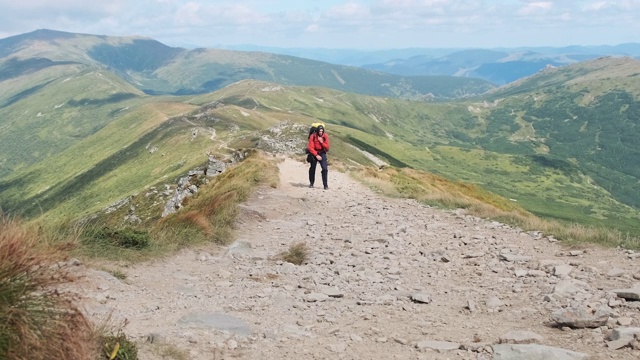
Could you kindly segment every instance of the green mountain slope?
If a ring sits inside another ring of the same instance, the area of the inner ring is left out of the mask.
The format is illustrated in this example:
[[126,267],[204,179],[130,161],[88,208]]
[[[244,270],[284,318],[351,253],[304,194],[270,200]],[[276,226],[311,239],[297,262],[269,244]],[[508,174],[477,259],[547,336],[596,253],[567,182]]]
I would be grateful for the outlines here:
[[243,52],[209,49],[188,50],[169,47],[154,40],[134,37],[116,37],[76,34],[47,30],[40,30],[0,40],[0,140],[0,180],[14,171],[46,159],[58,153],[99,130],[125,113],[154,100],[153,95],[173,94],[194,95],[215,90],[242,79],[255,79],[290,85],[307,85],[328,87],[350,92],[424,100],[452,98],[482,93],[494,86],[484,81],[443,76],[437,77],[403,77],[287,56],[255,52]]
[[[640,213],[595,181],[593,177],[574,160],[537,152],[536,148],[516,137],[495,137],[494,142],[487,141],[487,130],[496,127],[508,134],[525,134],[495,123],[500,118],[488,116],[499,111],[500,106],[484,102],[436,104],[365,96],[312,87],[287,87],[256,81],[242,81],[216,92],[188,98],[172,98],[173,102],[146,105],[137,112],[120,118],[47,162],[30,167],[0,183],[0,203],[30,216],[56,217],[60,215],[85,216],[129,195],[143,191],[152,185],[161,186],[174,183],[177,177],[205,162],[207,153],[222,156],[239,147],[260,147],[277,152],[263,142],[264,138],[280,134],[282,144],[296,140],[301,153],[307,126],[294,126],[320,120],[325,122],[333,140],[332,158],[348,163],[373,164],[366,156],[353,148],[364,150],[396,166],[414,168],[440,174],[451,179],[473,183],[512,199],[534,213],[559,219],[601,226],[607,226],[638,233]],[[183,115],[145,120],[148,115],[142,111],[164,108]],[[119,140],[110,146],[113,137]]]
[[640,144],[637,140],[640,134],[640,61],[627,58],[603,58],[562,68],[549,69],[542,74],[502,88],[486,99],[501,103],[498,107],[491,109],[478,116],[479,120],[490,121],[491,126],[485,126],[483,135],[473,138],[474,144],[493,151],[516,152],[533,156],[550,166],[569,173],[583,172],[592,178],[594,183],[610,192],[617,200],[640,208],[640,188],[637,183],[640,176]]
[[[242,80],[210,93],[180,96],[151,96],[141,91],[143,77],[131,83],[118,76],[124,69],[113,72],[97,65],[74,62],[29,68],[12,65],[17,75],[7,77],[0,84],[4,106],[0,107],[1,152],[0,207],[13,213],[51,218],[85,216],[132,194],[148,190],[149,186],[165,186],[206,160],[207,153],[224,158],[237,148],[257,147],[279,152],[287,148],[302,151],[307,125],[317,120],[325,121],[333,140],[332,158],[347,163],[373,164],[359,148],[395,166],[417,168],[456,180],[474,183],[512,199],[534,213],[554,218],[612,227],[639,234],[638,169],[638,143],[633,141],[637,136],[640,62],[629,59],[606,58],[546,71],[469,101],[428,102],[364,95],[316,86],[285,86],[272,81]],[[201,78],[199,66],[211,66],[209,49],[170,56],[154,64],[153,75],[184,88]],[[243,61],[234,53],[211,51],[219,57],[229,56],[228,63],[246,66],[260,56],[265,75],[279,63],[284,73],[286,56],[274,58],[267,54],[242,53]],[[129,80],[142,73],[131,70],[125,73]]]

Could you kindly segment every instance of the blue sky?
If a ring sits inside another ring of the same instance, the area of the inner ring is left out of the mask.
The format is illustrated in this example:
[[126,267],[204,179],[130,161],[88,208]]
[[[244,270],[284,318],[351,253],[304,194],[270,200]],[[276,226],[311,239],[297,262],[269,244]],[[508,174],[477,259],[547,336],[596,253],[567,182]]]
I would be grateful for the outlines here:
[[119,36],[137,35],[152,38],[173,46],[197,45],[207,47],[244,44],[280,47],[380,49],[419,47],[432,48],[455,48],[468,47],[483,48],[533,46],[610,45],[640,41],[640,0],[350,0],[218,0],[214,1],[194,0],[108,0],[100,1],[76,0],[0,0],[0,38],[6,37],[44,28],[72,32]]

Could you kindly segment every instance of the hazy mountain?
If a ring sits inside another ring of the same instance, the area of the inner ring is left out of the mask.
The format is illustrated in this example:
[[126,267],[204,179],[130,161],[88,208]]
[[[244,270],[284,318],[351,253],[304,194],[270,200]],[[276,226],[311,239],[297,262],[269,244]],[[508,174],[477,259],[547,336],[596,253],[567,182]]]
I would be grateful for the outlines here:
[[192,49],[173,48],[151,39],[128,37],[115,37],[74,34],[48,30],[39,30],[34,32],[0,40],[0,70],[5,78],[14,77],[46,67],[61,65],[61,62],[73,62],[86,66],[97,66],[116,73],[137,88],[148,94],[195,94],[216,90],[234,82],[245,79],[255,79],[290,85],[322,86],[350,92],[381,96],[428,99],[450,98],[481,93],[493,86],[484,80],[420,76],[408,77],[370,71],[355,67],[337,65],[306,59],[263,52],[245,52],[217,49]]
[[549,66],[560,66],[605,56],[627,57],[640,58],[640,44],[631,43],[618,45],[586,46],[544,47],[494,48],[490,49],[430,48],[418,48],[375,50],[297,48],[260,47],[247,45],[240,45],[228,48],[240,50],[255,50],[296,56],[311,59],[325,61],[336,64],[358,66],[368,69],[406,76],[431,75],[450,75],[483,79],[499,85],[505,84],[533,74]]
[[[551,49],[544,53],[529,50],[515,51],[472,50],[461,51],[437,58],[417,56],[406,59],[396,59],[383,63],[363,65],[363,68],[403,75],[450,75],[483,79],[499,85],[503,85],[533,74],[549,66],[557,67],[597,58],[603,56],[601,51],[590,53],[586,53],[573,48],[565,48],[561,49]],[[610,48],[610,54],[618,55],[621,48]],[[639,53],[632,51],[635,55]]]

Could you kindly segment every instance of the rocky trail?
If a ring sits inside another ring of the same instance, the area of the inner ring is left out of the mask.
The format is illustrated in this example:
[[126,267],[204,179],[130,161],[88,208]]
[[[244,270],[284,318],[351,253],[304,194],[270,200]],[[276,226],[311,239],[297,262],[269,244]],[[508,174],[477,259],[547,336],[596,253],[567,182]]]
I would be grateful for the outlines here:
[[[414,201],[381,197],[344,174],[333,171],[329,172],[330,190],[307,187],[307,165],[287,158],[280,165],[281,186],[259,190],[242,208],[237,227],[237,240],[230,246],[184,250],[168,258],[126,267],[126,280],[120,280],[105,272],[76,264],[77,271],[86,275],[78,288],[87,314],[97,322],[110,315],[114,323],[125,323],[124,332],[138,343],[140,359],[164,359],[171,351],[184,353],[190,359],[640,359],[640,346],[633,336],[640,333],[640,254],[629,251],[588,247],[572,250],[534,232],[526,233],[513,227],[467,215],[461,210],[449,211],[427,207]],[[305,242],[311,252],[307,263],[297,266],[275,258],[297,242]]]

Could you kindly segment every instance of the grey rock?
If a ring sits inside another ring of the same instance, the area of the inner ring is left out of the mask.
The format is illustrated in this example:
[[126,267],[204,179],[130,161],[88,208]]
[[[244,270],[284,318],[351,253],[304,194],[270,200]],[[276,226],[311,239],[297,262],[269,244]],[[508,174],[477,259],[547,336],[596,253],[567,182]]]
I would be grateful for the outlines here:
[[237,241],[228,246],[225,252],[225,256],[250,256],[254,254],[252,247],[250,243],[245,241]]
[[612,331],[610,338],[610,340],[629,339],[633,339],[635,335],[640,336],[640,328],[634,327],[636,328],[617,328]]
[[329,296],[323,293],[310,293],[305,299],[305,301],[310,302],[321,302],[326,301],[329,297]]
[[344,297],[344,292],[338,289],[334,288],[331,288],[323,290],[323,294],[327,295],[329,297],[336,298],[340,298]]
[[617,339],[619,340],[615,340],[607,342],[607,347],[612,350],[617,350],[630,345],[632,339]]
[[590,355],[560,348],[541,345],[531,344],[501,344],[492,346],[493,352],[493,360],[576,360],[586,360],[590,359]]
[[561,326],[567,326],[571,328],[595,328],[606,325],[609,318],[612,314],[611,310],[608,306],[604,306],[592,313],[591,309],[584,307],[571,307],[557,310],[551,314],[554,322]]
[[508,333],[500,337],[500,343],[507,344],[528,344],[537,343],[542,341],[545,339],[540,335],[529,331],[519,330],[515,330]]
[[640,300],[640,287],[636,286],[636,287],[628,289],[621,289],[611,290],[619,297],[624,298],[628,300]]
[[607,272],[607,276],[610,277],[619,277],[625,274],[625,270],[618,268],[616,268],[614,267]]
[[502,301],[497,297],[494,296],[494,297],[489,298],[486,302],[486,304],[487,308],[492,309],[496,309],[505,305],[503,301]]
[[421,341],[416,344],[416,348],[419,350],[425,350],[429,349],[433,350],[442,351],[459,350],[461,345],[458,343],[443,341],[432,341],[429,340],[425,341]]
[[515,270],[515,274],[518,278],[527,276],[527,275],[529,271],[524,269],[517,269],[519,270]]
[[418,293],[417,294],[413,294],[410,296],[411,300],[418,303],[429,304],[432,300],[430,294]]
[[500,259],[509,262],[527,262],[531,260],[531,257],[529,256],[520,255],[507,253],[502,253],[504,254],[500,254]]
[[197,312],[193,312],[182,317],[178,322],[182,324],[201,326],[223,331],[227,331],[241,336],[248,337],[252,331],[249,325],[243,320],[230,315],[217,313]]
[[554,267],[554,275],[561,278],[567,277],[573,271],[573,267],[569,265],[559,265]]
[[588,288],[588,284],[577,280],[571,279],[561,280],[555,285],[553,290],[553,294],[561,298],[567,297],[567,298],[571,297],[577,293],[585,292],[585,289]]

